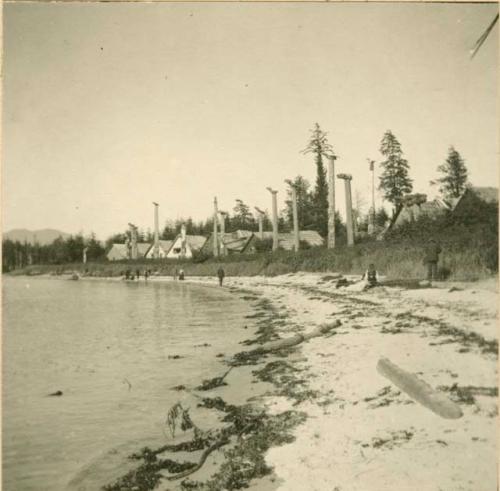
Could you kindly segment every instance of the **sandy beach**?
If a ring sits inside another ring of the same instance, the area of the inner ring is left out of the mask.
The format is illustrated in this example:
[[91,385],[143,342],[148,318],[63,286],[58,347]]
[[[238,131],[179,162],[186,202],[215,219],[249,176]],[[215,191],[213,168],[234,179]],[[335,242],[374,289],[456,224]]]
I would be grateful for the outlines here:
[[[382,286],[366,292],[359,292],[356,286],[337,289],[335,275],[297,273],[278,277],[226,278],[225,287],[250,291],[268,300],[285,321],[277,329],[280,338],[310,331],[319,325],[339,319],[342,323],[333,335],[315,338],[303,344],[285,360],[300,373],[300,382],[305,398],[292,398],[267,392],[260,400],[272,415],[291,409],[304,412],[308,418],[293,431],[295,440],[291,443],[272,448],[265,455],[266,462],[273,468],[275,489],[284,490],[494,490],[497,486],[496,448],[497,376],[496,284],[494,280],[465,284],[437,284],[432,288],[408,289]],[[403,369],[413,373],[459,405],[464,415],[458,419],[443,419],[402,392],[376,370],[378,360],[384,356]],[[187,278],[191,281],[215,284],[215,279]],[[265,488],[254,482],[255,490]],[[237,378],[236,369],[231,376]]]

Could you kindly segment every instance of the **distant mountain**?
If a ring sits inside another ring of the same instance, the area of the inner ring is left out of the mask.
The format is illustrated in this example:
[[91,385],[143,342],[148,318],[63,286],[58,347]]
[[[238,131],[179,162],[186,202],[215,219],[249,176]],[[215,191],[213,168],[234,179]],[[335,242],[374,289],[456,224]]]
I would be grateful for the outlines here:
[[51,244],[56,238],[60,237],[67,238],[70,234],[53,229],[44,229],[33,231],[25,229],[13,229],[2,234],[2,239],[5,240],[9,239],[13,241],[26,242],[33,244],[35,243],[35,241],[41,245]]

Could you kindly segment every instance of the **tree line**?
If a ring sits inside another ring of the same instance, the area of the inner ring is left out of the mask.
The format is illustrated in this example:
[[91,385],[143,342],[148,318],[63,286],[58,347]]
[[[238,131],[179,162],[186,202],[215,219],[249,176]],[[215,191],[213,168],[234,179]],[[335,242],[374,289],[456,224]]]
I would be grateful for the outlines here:
[[[4,270],[22,267],[31,264],[58,264],[82,261],[85,247],[88,261],[95,261],[103,259],[113,243],[125,243],[129,231],[109,236],[104,245],[92,234],[88,237],[78,234],[65,239],[61,237],[46,245],[23,243],[4,239],[2,263]],[[300,174],[290,182],[295,187],[299,214],[299,229],[317,231],[322,237],[326,237],[328,232],[328,183],[324,159],[335,156],[332,145],[328,141],[327,133],[316,123],[310,131],[310,137],[301,154],[313,154],[316,173],[314,186]],[[393,205],[393,217],[407,203],[409,198],[424,201],[425,195],[411,195],[413,188],[413,181],[409,175],[410,167],[409,162],[405,159],[401,144],[391,131],[387,129],[382,138],[379,150],[382,157],[379,163],[381,171],[379,178],[378,189],[382,192],[384,200]],[[429,184],[438,187],[443,199],[457,198],[463,193],[468,185],[468,174],[464,159],[452,145],[445,161],[436,167],[440,176]],[[187,234],[207,236],[213,232],[213,216],[205,220],[196,221],[190,217],[174,220],[167,220],[159,235],[162,240],[173,240],[180,232],[181,226],[185,225]],[[257,232],[258,222],[250,207],[240,199],[236,199],[232,212],[227,214],[225,221],[225,230],[229,233],[240,229]],[[280,231],[289,232],[293,229],[293,217],[291,197],[292,190],[289,184],[284,209],[279,212],[278,227]],[[363,212],[364,198],[357,193],[353,205],[353,212],[358,231],[367,231],[370,217],[369,213]],[[374,211],[375,225],[381,228],[385,226],[390,218],[383,206]],[[337,212],[335,218],[338,244],[345,242],[346,228],[340,216]],[[138,242],[152,243],[154,239],[151,229],[138,229]],[[264,230],[270,230],[272,226],[270,217],[266,209],[262,217]]]

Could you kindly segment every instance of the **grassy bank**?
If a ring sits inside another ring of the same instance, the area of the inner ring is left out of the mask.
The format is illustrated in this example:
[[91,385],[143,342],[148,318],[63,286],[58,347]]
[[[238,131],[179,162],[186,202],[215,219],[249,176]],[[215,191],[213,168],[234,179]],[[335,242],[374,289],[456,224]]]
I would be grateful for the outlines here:
[[[423,262],[423,243],[403,241],[394,243],[382,242],[372,242],[348,247],[344,246],[331,250],[323,248],[314,248],[296,253],[286,251],[227,257],[219,259],[210,258],[202,262],[182,261],[165,261],[153,260],[109,262],[81,264],[47,265],[35,265],[12,272],[11,274],[62,274],[76,271],[90,276],[109,277],[121,276],[127,268],[132,271],[150,269],[162,275],[170,275],[176,267],[183,268],[187,276],[214,276],[219,266],[222,265],[227,276],[246,276],[265,275],[272,276],[300,271],[315,272],[337,272],[345,274],[361,274],[369,263],[374,263],[380,272],[390,278],[420,279],[426,276],[426,267]],[[482,279],[496,273],[498,269],[497,244],[487,246],[483,243],[477,243],[473,240],[466,244],[453,241],[441,242],[443,250],[440,262],[440,272],[443,279],[463,281]],[[470,239],[481,239],[477,236]]]

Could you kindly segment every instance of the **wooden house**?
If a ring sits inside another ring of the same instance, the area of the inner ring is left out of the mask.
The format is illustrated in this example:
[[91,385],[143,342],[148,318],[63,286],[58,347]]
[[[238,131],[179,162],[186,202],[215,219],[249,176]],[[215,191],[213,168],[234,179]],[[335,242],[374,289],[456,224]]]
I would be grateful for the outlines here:
[[199,252],[207,241],[206,237],[197,235],[189,235],[180,233],[173,241],[171,246],[166,255],[166,258],[171,259],[188,258],[186,259],[192,258],[195,253]]
[[[245,230],[237,230],[237,231],[224,234],[222,238],[223,246],[219,246],[219,249],[225,248],[228,255],[233,254],[240,254],[244,253],[249,254],[255,252],[254,242],[255,236],[253,232]],[[203,246],[202,252],[207,255],[213,255],[213,235],[212,233]],[[221,239],[221,233],[217,238]]]
[[[159,258],[161,259],[166,258],[168,253],[174,242],[173,240],[159,240]],[[145,255],[145,258],[150,259],[154,259],[154,244],[155,243],[151,244]]]
[[[126,244],[122,244],[114,243],[111,248],[106,255],[107,259],[110,261],[125,260],[130,258],[129,256],[130,252]],[[137,246],[138,255],[138,259],[144,258],[146,253],[152,245],[148,243],[138,243]]]

